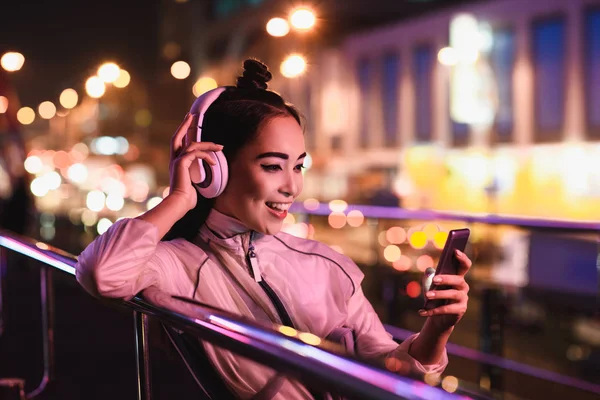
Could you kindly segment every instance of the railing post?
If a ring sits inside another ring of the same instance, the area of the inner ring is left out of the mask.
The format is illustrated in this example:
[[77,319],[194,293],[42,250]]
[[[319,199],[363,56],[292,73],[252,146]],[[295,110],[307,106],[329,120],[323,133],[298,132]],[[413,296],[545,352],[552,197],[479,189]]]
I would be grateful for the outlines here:
[[145,314],[135,311],[133,312],[134,320],[136,351],[137,386],[138,400],[151,400],[151,379],[149,346],[148,339],[149,317]]
[[[501,289],[487,287],[482,290],[482,298],[481,333],[480,340],[482,352],[496,356],[503,357],[504,327],[504,316],[505,314]],[[493,365],[485,364],[481,366],[480,375],[480,385],[494,391],[502,392],[503,386],[503,369]]]
[[42,393],[49,383],[54,377],[54,297],[53,290],[52,271],[50,267],[44,266],[40,269],[40,301],[42,317],[42,332],[43,354],[43,375],[40,383],[36,389],[26,395],[26,399],[32,399]]

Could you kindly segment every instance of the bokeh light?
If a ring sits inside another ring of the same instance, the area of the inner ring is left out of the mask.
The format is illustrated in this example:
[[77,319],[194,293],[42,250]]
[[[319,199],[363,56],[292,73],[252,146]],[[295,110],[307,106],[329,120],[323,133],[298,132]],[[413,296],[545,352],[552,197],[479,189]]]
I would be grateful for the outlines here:
[[416,231],[411,234],[409,238],[409,242],[412,247],[416,249],[421,249],[425,247],[427,243],[427,235],[422,231]]
[[9,103],[8,98],[7,98],[4,96],[0,96],[0,114],[2,114],[6,112],[8,108]]
[[52,102],[48,101],[43,101],[38,107],[38,112],[41,118],[45,119],[49,119],[53,118],[56,114],[56,107]]
[[192,89],[193,93],[196,97],[198,97],[203,94],[210,90],[217,88],[217,83],[215,79],[208,77],[200,77],[194,85]]
[[335,229],[340,229],[346,225],[347,219],[345,214],[341,212],[332,212],[328,217],[328,222],[331,227]]
[[113,86],[117,87],[118,88],[123,88],[129,85],[131,78],[129,72],[123,69],[119,70],[119,75],[117,79],[113,82]]
[[268,21],[266,26],[266,30],[271,36],[278,37],[282,37],[287,35],[290,31],[290,27],[288,23],[285,19],[281,18],[273,18]]
[[405,255],[401,255],[399,259],[393,262],[393,268],[398,271],[403,272],[407,271],[411,268],[412,264],[412,259],[409,257]]
[[97,76],[93,76],[87,80],[85,85],[86,91],[89,96],[93,98],[99,98],[103,96],[106,90],[104,81]]
[[433,240],[434,246],[438,249],[443,249],[447,240],[448,236],[448,232],[442,231],[438,231],[434,236]]
[[172,64],[171,69],[172,70],[170,70],[173,77],[181,80],[186,78],[190,75],[191,69],[190,65],[187,62],[183,61],[177,61]]
[[303,206],[308,210],[316,210],[318,209],[320,204],[318,200],[313,198],[309,198],[305,200],[304,199]]
[[458,380],[456,377],[452,376],[446,376],[442,381],[441,385],[443,389],[450,393],[454,393],[457,390],[458,386]]
[[98,76],[103,82],[110,83],[114,82],[119,78],[120,70],[119,66],[113,62],[107,62],[100,66],[97,72]]
[[315,25],[316,20],[315,16],[313,12],[307,8],[298,8],[292,12],[290,17],[290,21],[293,27],[297,29],[302,31],[307,30],[311,28]]
[[283,76],[287,78],[294,78],[299,76],[305,72],[306,68],[306,60],[300,55],[296,54],[292,54],[285,59],[281,64],[280,71]]
[[348,225],[354,227],[358,227],[362,225],[364,221],[364,217],[363,213],[359,210],[351,210],[347,215],[347,221]]
[[62,106],[67,109],[71,109],[75,107],[77,105],[78,99],[78,95],[76,91],[73,89],[69,88],[62,91],[60,97],[59,96],[59,101]]
[[399,247],[395,245],[389,245],[387,246],[386,246],[383,253],[385,258],[388,262],[392,263],[398,260],[401,256],[401,251]]
[[407,284],[406,288],[406,292],[409,297],[414,298],[418,297],[421,293],[421,284],[416,281],[412,281]]
[[416,265],[418,270],[424,273],[427,268],[433,268],[434,266],[434,261],[432,257],[426,254],[419,256],[416,261]]
[[6,71],[10,72],[14,72],[20,70],[24,64],[25,58],[21,53],[15,52],[6,52],[0,60],[0,64]]
[[405,229],[401,227],[396,226],[388,229],[385,235],[387,241],[392,244],[402,244],[406,239],[407,234],[406,233]]
[[17,118],[20,123],[24,125],[28,125],[32,123],[35,119],[35,112],[32,108],[28,107],[22,107],[17,113]]

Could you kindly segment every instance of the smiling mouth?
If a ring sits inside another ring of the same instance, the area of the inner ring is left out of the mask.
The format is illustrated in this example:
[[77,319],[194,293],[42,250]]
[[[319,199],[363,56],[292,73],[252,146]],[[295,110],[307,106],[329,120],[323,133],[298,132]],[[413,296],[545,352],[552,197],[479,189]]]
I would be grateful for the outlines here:
[[288,211],[289,207],[290,207],[291,203],[281,203],[269,202],[264,203],[271,209],[277,212],[284,212]]

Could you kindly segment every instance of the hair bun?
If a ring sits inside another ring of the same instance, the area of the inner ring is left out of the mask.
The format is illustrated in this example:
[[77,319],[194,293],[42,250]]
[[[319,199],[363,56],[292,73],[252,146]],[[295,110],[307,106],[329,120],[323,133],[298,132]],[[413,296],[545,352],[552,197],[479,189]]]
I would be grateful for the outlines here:
[[265,64],[255,59],[246,59],[243,64],[244,70],[243,75],[237,78],[237,87],[247,89],[260,89],[267,90],[267,83],[272,79],[272,75]]

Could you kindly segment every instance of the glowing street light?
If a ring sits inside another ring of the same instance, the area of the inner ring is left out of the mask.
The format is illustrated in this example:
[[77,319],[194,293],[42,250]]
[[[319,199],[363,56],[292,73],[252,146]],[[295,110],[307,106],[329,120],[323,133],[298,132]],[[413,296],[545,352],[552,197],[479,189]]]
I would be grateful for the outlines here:
[[111,62],[107,62],[100,66],[97,72],[98,76],[102,81],[107,83],[111,83],[117,80],[119,76],[120,69],[117,64]]
[[38,110],[39,115],[44,119],[49,119],[53,118],[56,114],[56,107],[52,102],[48,101],[44,101],[39,105]]
[[123,88],[127,86],[130,82],[131,78],[129,72],[123,69],[120,69],[119,73],[119,77],[113,82],[113,86],[117,87],[118,88]]
[[11,72],[17,71],[21,69],[25,61],[24,57],[21,53],[15,52],[6,52],[0,60],[1,65],[6,71]]
[[105,92],[105,85],[103,80],[96,76],[92,76],[87,80],[85,85],[87,94],[93,98],[100,98]]
[[283,61],[281,65],[280,70],[283,76],[287,78],[293,78],[297,77],[305,72],[306,68],[306,62],[304,58],[300,55],[296,54],[292,54]]
[[290,30],[290,26],[286,20],[282,18],[273,18],[267,23],[266,28],[267,32],[272,36],[277,37],[282,37],[288,34]]
[[78,95],[76,91],[73,89],[69,88],[64,90],[63,90],[59,98],[59,101],[62,106],[67,109],[71,109],[75,107],[77,105],[78,99]]
[[190,74],[191,70],[190,66],[187,62],[183,61],[177,61],[171,65],[171,75],[177,79],[183,79],[187,78]]
[[293,27],[299,30],[303,30],[304,31],[308,30],[314,26],[316,19],[314,13],[310,10],[306,8],[298,8],[292,12],[290,17],[290,21]]

